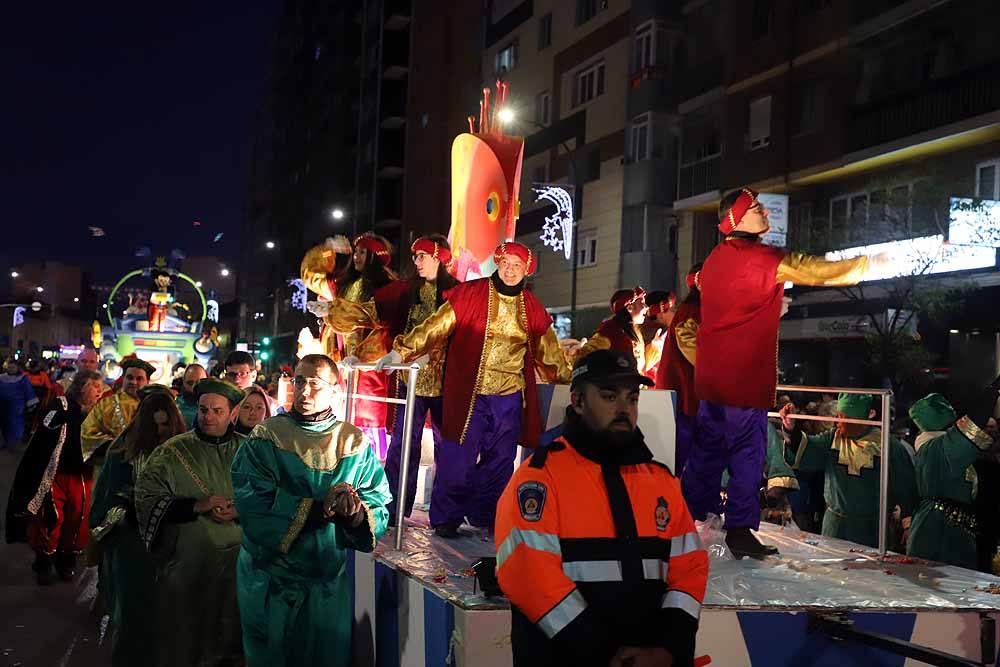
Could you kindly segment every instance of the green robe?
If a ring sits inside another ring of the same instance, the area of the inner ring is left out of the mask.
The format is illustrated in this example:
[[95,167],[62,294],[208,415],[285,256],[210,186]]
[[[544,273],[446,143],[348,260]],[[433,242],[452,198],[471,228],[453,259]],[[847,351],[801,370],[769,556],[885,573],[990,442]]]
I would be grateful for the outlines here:
[[182,395],[177,397],[176,404],[188,430],[194,428],[198,410],[197,402],[192,403],[188,401]]
[[[878,546],[878,520],[881,437],[880,429],[872,428],[854,440],[838,436],[835,429],[816,435],[803,435],[800,443],[791,443],[785,452],[794,470],[825,472],[824,496],[827,507],[823,520],[822,534],[874,547]],[[905,447],[895,438],[890,438],[890,450],[889,509],[899,504],[904,518],[910,516],[916,503],[916,490],[913,462]]]
[[[968,521],[962,521],[961,516],[975,515],[973,506],[977,488],[977,477],[973,464],[981,454],[981,449],[957,427],[953,426],[946,431],[920,433],[917,440],[916,477],[919,494],[922,499],[913,516],[907,547],[907,554],[972,569],[977,567],[977,551],[976,536]],[[966,506],[965,514],[954,503]]]
[[243,438],[232,432],[221,438],[211,438],[193,430],[170,439],[154,451],[138,477],[135,494],[138,518],[143,538],[157,565],[158,620],[162,628],[170,628],[170,633],[159,633],[156,649],[156,667],[212,667],[242,664],[241,632],[236,597],[236,563],[242,532],[239,522],[219,523],[204,515],[183,523],[164,520],[174,502],[200,498],[214,494],[233,499],[230,466]]
[[[357,427],[331,419],[314,423],[299,423],[287,415],[279,415],[257,425],[238,453],[232,467],[236,504],[245,530],[238,565],[238,592],[248,667],[274,667],[349,666],[353,611],[350,607],[350,582],[346,574],[346,548],[371,553],[386,527],[391,494],[384,472],[369,443]],[[343,482],[353,485],[366,507],[365,518],[356,528],[318,518],[314,503],[322,503],[331,486]]]
[[112,450],[107,457],[93,493],[90,517],[91,537],[103,544],[103,558],[100,564],[103,599],[111,618],[112,666],[124,667],[146,664],[149,659],[149,648],[154,645],[158,631],[156,616],[156,573],[154,565],[140,535],[135,513],[134,488],[137,468],[142,469],[142,458],[136,466],[124,460],[122,450]]

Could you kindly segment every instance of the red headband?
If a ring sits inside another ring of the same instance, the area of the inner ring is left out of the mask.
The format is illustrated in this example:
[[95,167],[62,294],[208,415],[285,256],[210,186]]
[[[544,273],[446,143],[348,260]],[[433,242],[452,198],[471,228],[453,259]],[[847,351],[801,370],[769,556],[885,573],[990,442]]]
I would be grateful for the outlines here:
[[616,313],[626,308],[636,301],[645,298],[645,291],[641,286],[637,286],[631,290],[626,289],[617,291],[613,296],[610,303],[612,313]]
[[411,253],[423,252],[428,255],[440,261],[446,268],[452,263],[452,255],[450,250],[431,239],[427,237],[419,237],[411,246]]
[[676,296],[670,292],[668,298],[662,301],[652,304],[648,304],[648,313],[650,316],[654,316],[658,314],[667,312],[676,304]]
[[696,287],[698,282],[700,272],[694,271],[687,274],[686,279],[686,284],[689,289]]
[[537,267],[537,259],[528,247],[516,242],[510,241],[506,241],[497,246],[494,253],[494,261],[498,266],[504,255],[514,255],[526,263],[526,275],[532,275]]
[[369,233],[364,233],[355,239],[355,247],[364,249],[377,256],[384,266],[388,266],[391,261],[391,249],[387,242],[380,238]]
[[735,231],[738,225],[747,211],[757,203],[757,193],[750,189],[744,187],[734,203],[728,212],[718,224],[718,228],[723,235],[727,235]]

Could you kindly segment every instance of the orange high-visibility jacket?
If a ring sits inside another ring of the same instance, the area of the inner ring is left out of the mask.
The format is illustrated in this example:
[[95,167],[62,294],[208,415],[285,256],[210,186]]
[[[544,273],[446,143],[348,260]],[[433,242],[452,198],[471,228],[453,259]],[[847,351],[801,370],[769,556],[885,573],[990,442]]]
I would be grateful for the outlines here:
[[516,471],[499,501],[496,522],[497,570],[500,586],[512,604],[512,638],[514,665],[605,665],[621,646],[660,646],[672,651],[675,667],[692,664],[694,641],[708,575],[708,558],[682,496],[680,483],[665,466],[655,461],[641,440],[619,453],[615,462],[608,462],[608,446],[592,442],[582,428],[567,428],[567,435],[539,451]]

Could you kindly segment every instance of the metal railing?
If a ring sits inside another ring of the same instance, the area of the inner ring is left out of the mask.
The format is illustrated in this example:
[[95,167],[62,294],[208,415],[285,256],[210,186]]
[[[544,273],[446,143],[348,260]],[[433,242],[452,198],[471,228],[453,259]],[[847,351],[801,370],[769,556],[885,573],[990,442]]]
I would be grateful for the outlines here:
[[[818,421],[864,425],[881,427],[881,444],[880,467],[878,547],[879,554],[884,556],[887,552],[888,540],[888,507],[891,410],[892,390],[876,389],[786,385],[778,385],[776,390],[783,393],[868,394],[881,397],[881,420],[858,419],[789,413],[788,418],[806,421]],[[768,412],[768,417],[780,417],[779,412]]]
[[401,550],[403,539],[408,476],[410,453],[410,441],[413,424],[416,380],[420,365],[415,363],[386,365],[382,372],[407,371],[407,390],[405,399],[377,396],[357,393],[357,371],[376,371],[376,363],[364,363],[344,367],[346,374],[345,416],[343,421],[350,423],[353,416],[353,404],[355,399],[362,399],[394,404],[403,405],[405,410],[401,447],[400,475],[398,493],[396,497],[396,523],[395,550]]

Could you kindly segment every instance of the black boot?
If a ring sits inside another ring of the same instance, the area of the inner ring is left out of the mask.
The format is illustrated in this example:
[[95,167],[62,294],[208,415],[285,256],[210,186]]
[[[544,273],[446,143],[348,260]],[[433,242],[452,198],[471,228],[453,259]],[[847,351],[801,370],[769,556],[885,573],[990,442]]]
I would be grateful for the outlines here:
[[53,561],[52,556],[40,553],[38,553],[31,569],[36,573],[36,580],[38,585],[43,586],[50,586],[53,582]]
[[55,555],[55,568],[60,578],[64,581],[72,581],[76,574],[76,568],[77,560],[75,552],[67,552],[57,551]]
[[433,527],[437,536],[448,539],[452,539],[459,536],[459,526],[455,524],[443,524]]
[[735,528],[727,531],[726,539],[726,543],[734,557],[739,560],[744,557],[763,558],[770,555],[774,555],[778,553],[778,549],[774,546],[762,544],[753,534],[749,528]]

